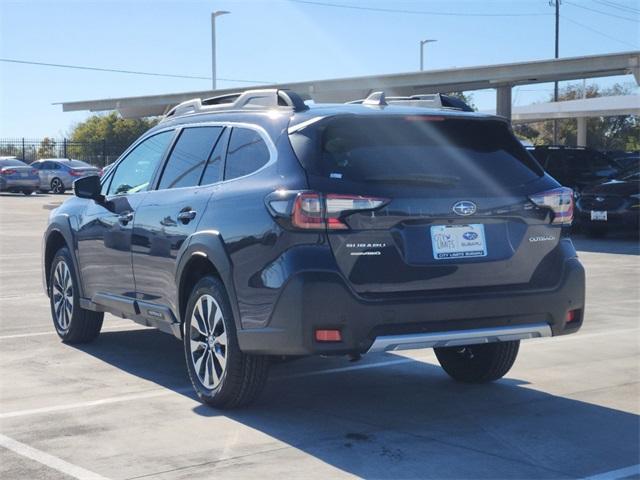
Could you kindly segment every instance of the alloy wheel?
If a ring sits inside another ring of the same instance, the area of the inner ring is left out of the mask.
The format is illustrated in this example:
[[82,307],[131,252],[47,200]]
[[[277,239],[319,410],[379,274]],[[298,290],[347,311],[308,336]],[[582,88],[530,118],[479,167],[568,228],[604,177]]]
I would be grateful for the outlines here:
[[221,307],[213,296],[205,294],[198,299],[192,313],[189,332],[191,358],[196,375],[204,387],[211,390],[216,388],[220,383],[226,370],[227,358],[227,334],[223,315]]
[[53,279],[52,292],[55,320],[60,330],[64,332],[69,328],[73,312],[73,283],[69,269],[65,261],[60,261],[56,266]]
[[59,179],[55,178],[57,179],[53,179],[51,185],[53,193],[57,194],[61,193],[62,189],[62,183]]

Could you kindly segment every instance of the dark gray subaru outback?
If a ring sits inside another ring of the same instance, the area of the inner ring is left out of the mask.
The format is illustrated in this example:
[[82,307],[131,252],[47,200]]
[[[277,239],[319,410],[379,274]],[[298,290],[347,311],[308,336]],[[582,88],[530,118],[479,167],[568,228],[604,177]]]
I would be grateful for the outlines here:
[[432,347],[445,371],[457,381],[486,382],[504,377],[516,359],[520,340],[576,332],[583,322],[585,295],[584,272],[568,234],[573,214],[573,193],[550,177],[518,142],[505,119],[471,112],[465,105],[445,96],[386,99],[380,92],[357,104],[308,105],[292,91],[263,90],[179,104],[164,119],[132,145],[102,179],[88,176],[75,182],[75,196],[51,213],[44,237],[44,277],[55,328],[65,343],[89,342],[99,335],[105,311],[169,332],[182,340],[190,379],[200,399],[215,407],[236,407],[253,401],[266,381],[270,356],[343,355],[356,359],[366,352]]

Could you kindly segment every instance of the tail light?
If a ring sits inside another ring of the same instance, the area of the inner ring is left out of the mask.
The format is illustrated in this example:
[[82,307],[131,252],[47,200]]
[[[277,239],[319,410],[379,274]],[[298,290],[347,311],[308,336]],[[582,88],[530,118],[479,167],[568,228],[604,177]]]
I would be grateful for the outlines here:
[[388,203],[388,199],[356,195],[332,194],[323,194],[316,192],[287,192],[295,195],[291,204],[280,194],[267,200],[272,210],[280,216],[289,215],[292,227],[307,230],[346,230],[350,228],[343,222],[342,217],[347,213],[359,211],[375,210]]
[[34,175],[38,175],[38,169],[33,168],[35,169],[31,169],[31,174]]
[[17,173],[17,170],[9,168],[2,168],[4,169],[0,169],[0,174],[3,175],[11,175]]
[[574,201],[573,190],[566,187],[560,187],[558,188],[542,192],[531,196],[530,200],[539,207],[550,209],[553,213],[553,217],[552,224],[567,226],[571,225],[573,219]]
[[80,171],[71,169],[69,172],[70,175],[76,177],[82,176],[83,173]]

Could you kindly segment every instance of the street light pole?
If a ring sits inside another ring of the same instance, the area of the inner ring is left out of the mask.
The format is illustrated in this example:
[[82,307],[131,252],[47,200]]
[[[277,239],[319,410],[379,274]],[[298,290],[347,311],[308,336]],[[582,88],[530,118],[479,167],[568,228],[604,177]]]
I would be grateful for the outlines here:
[[216,36],[215,25],[216,17],[226,14],[232,13],[228,11],[215,11],[211,13],[211,44],[212,50],[212,89],[216,91]]
[[424,45],[428,43],[436,42],[438,40],[434,39],[428,39],[424,40],[420,40],[420,71],[424,71]]

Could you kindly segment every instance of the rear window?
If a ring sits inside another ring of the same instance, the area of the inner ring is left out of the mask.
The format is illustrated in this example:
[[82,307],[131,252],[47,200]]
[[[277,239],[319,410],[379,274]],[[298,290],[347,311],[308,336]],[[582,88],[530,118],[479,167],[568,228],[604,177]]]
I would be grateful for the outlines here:
[[0,160],[0,167],[21,166],[27,166],[25,163],[17,159],[2,159],[4,160]]
[[72,168],[92,168],[92,166],[91,165],[79,160],[70,160],[63,163],[66,165]]
[[543,175],[542,169],[512,134],[507,125],[500,121],[459,119],[416,115],[415,116],[373,117],[350,116],[334,118],[309,127],[291,135],[291,142],[302,164],[310,174],[341,181],[373,183],[410,183],[457,188],[491,190],[504,186],[514,187],[537,179]]

